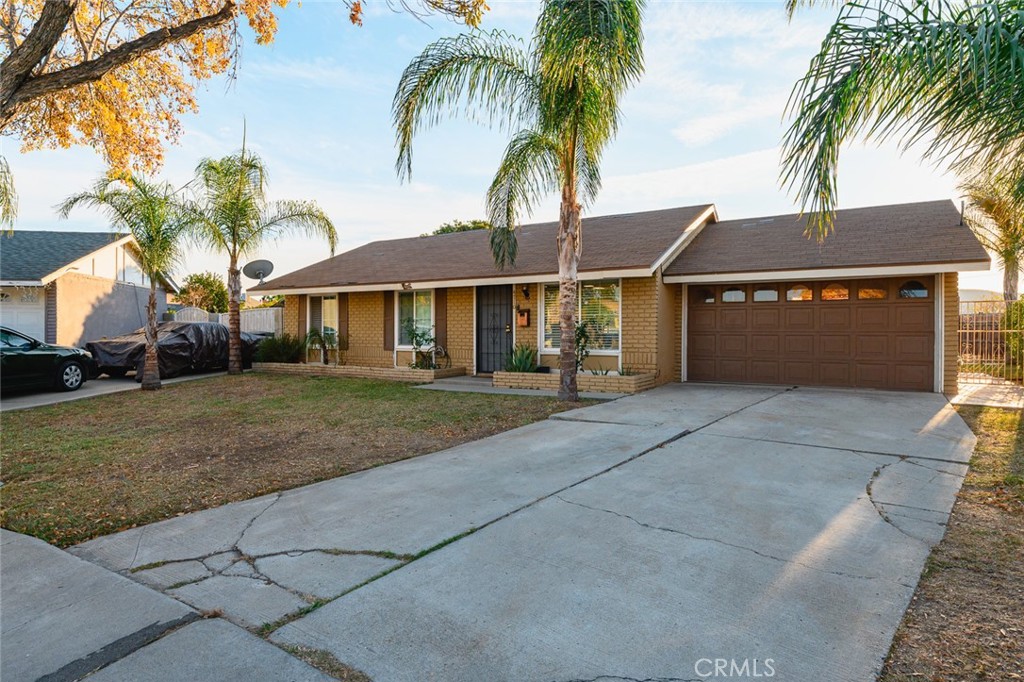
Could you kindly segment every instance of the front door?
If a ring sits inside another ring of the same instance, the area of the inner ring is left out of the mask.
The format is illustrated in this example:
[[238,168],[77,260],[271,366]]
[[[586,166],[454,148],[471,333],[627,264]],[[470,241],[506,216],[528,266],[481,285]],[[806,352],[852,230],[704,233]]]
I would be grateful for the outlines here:
[[513,329],[512,285],[498,285],[496,286],[481,286],[476,288],[476,369],[478,373],[490,373],[503,370],[512,349]]

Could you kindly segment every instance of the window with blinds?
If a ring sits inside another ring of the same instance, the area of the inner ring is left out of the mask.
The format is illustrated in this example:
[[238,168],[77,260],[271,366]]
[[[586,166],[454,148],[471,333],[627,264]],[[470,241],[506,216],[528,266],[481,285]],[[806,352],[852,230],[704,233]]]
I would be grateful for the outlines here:
[[[577,320],[587,323],[590,336],[590,347],[591,351],[615,353],[619,351],[621,318],[620,289],[618,280],[586,281],[580,284],[577,294]],[[559,286],[552,284],[543,286],[543,349],[548,350],[557,350],[560,346],[560,334],[558,304]]]

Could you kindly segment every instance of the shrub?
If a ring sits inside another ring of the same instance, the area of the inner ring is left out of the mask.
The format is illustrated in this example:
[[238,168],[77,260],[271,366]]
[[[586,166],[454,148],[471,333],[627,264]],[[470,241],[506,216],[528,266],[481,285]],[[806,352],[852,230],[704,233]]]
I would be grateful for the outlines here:
[[576,326],[575,337],[575,342],[576,370],[578,373],[582,371],[584,363],[590,354],[589,344],[591,339],[587,322],[578,322]]
[[279,336],[273,336],[262,341],[256,349],[255,358],[258,362],[300,363],[306,348],[306,341],[302,339],[285,333]]
[[525,344],[520,343],[516,345],[510,353],[509,357],[506,363],[506,371],[511,372],[534,372],[537,366],[537,350]]
[[1024,364],[1024,299],[1008,304],[1002,320],[1002,327],[1005,332],[1006,351],[1005,356],[1007,364]]

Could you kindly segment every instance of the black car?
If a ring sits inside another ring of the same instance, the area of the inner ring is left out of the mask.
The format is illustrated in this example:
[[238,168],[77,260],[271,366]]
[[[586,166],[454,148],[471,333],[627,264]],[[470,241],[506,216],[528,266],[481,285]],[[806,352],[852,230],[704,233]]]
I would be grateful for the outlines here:
[[[228,328],[218,323],[204,322],[172,322],[159,322],[157,330],[157,342],[158,364],[161,378],[169,378],[188,373],[207,371],[226,368],[228,363]],[[136,381],[141,381],[145,357],[146,341],[145,328],[131,333],[107,339],[88,342],[85,346],[95,359],[100,373],[113,377],[123,376],[130,371],[136,371]],[[256,346],[268,335],[241,333],[243,366],[250,368]]]
[[0,327],[0,388],[5,391],[19,389],[44,388],[54,388],[65,391],[74,391],[81,387],[94,371],[91,353],[81,349],[47,344],[5,327]]

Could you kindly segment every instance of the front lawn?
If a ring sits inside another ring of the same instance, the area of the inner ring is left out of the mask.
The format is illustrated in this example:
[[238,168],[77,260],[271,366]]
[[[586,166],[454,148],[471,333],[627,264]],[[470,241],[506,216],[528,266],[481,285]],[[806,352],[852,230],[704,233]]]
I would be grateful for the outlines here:
[[880,682],[1007,680],[1024,679],[1024,553],[1024,423],[1021,411],[960,405],[958,411],[979,438],[969,470],[953,510],[946,535],[932,553],[911,604],[898,631]]
[[310,483],[450,447],[540,420],[569,407],[553,398],[491,395],[420,390],[402,384],[371,380],[250,374],[239,377],[218,377],[170,385],[157,392],[130,391],[2,415],[0,514],[2,526],[63,547],[137,525]]

